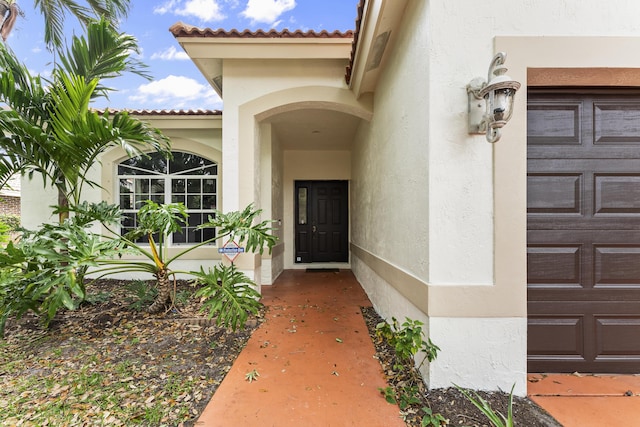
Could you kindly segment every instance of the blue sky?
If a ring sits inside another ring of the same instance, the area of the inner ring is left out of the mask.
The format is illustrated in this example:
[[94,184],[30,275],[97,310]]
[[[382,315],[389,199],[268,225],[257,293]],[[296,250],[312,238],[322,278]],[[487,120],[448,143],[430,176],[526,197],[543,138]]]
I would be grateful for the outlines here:
[[[109,86],[118,90],[110,96],[110,101],[100,101],[95,107],[142,109],[222,109],[222,102],[187,56],[168,30],[170,26],[179,21],[202,28],[223,29],[227,30],[288,29],[340,31],[352,30],[355,26],[357,0],[131,0],[132,8],[128,19],[121,24],[121,30],[136,37],[142,50],[140,59],[149,66],[149,70],[153,77],[151,81],[132,75],[110,81]],[[40,15],[33,9],[33,0],[23,0],[18,3],[26,16],[19,19],[7,43],[32,73],[47,76],[51,71],[53,57],[46,49],[43,42],[43,26]],[[71,34],[74,29],[74,23],[70,18],[65,26]]]

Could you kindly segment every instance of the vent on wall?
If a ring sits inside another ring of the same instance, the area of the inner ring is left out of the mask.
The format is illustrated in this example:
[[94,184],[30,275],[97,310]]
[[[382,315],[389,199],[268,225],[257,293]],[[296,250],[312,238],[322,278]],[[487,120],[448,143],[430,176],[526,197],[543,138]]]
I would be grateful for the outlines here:
[[370,71],[379,67],[381,60],[387,45],[390,34],[390,31],[387,31],[378,35],[376,38],[372,47],[372,54],[368,62],[366,67],[366,71]]

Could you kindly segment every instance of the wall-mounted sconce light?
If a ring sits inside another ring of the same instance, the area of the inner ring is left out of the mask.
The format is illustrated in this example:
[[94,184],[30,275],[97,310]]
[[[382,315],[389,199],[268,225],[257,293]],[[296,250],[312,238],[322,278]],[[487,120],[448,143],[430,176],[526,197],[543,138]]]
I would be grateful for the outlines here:
[[522,85],[505,74],[507,69],[504,65],[507,55],[503,52],[499,52],[493,59],[490,65],[487,80],[480,78],[473,79],[467,86],[469,106],[468,114],[469,126],[468,133],[473,134],[486,134],[486,140],[492,143],[499,141],[501,135],[501,128],[508,122],[512,114],[515,93]]

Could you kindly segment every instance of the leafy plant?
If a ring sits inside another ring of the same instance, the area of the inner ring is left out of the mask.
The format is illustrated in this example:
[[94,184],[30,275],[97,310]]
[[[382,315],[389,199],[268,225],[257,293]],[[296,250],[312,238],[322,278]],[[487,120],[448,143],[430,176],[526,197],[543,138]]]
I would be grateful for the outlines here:
[[402,387],[399,394],[399,400],[398,404],[401,410],[403,410],[412,405],[419,404],[421,400],[417,397],[419,392],[418,387],[409,385],[405,385],[407,386]]
[[201,268],[200,272],[195,274],[196,280],[204,286],[196,292],[195,296],[205,298],[202,310],[208,310],[209,319],[217,316],[216,324],[230,327],[235,331],[237,327],[245,323],[249,314],[257,314],[261,306],[259,301],[260,295],[253,287],[255,283],[248,278],[243,272],[239,272],[233,264],[231,266],[217,265],[206,272]]
[[14,315],[20,317],[30,310],[41,316],[44,324],[48,325],[60,308],[75,309],[84,300],[86,292],[83,274],[88,267],[96,267],[101,257],[114,255],[120,252],[120,242],[111,240],[103,241],[99,236],[88,232],[81,216],[59,224],[47,224],[37,231],[24,231],[19,243],[9,242],[5,249],[0,252],[0,338],[4,333],[4,325],[9,316]]
[[[100,154],[113,147],[121,147],[131,156],[139,155],[152,148],[168,155],[170,142],[160,131],[131,116],[126,111],[101,113],[90,108],[91,101],[108,94],[110,89],[100,83],[105,79],[116,77],[128,72],[140,74],[142,65],[131,56],[138,49],[136,40],[130,36],[116,31],[103,19],[88,24],[86,36],[74,36],[70,48],[55,51],[60,61],[55,64],[50,78],[33,75],[4,44],[0,44],[0,101],[8,107],[0,111],[0,145],[3,155],[0,159],[0,188],[16,173],[29,176],[40,175],[45,185],[52,185],[58,192],[58,204],[63,206],[80,204],[83,185],[97,186],[90,179],[90,173]],[[66,219],[65,212],[61,210],[60,223]]]
[[384,388],[378,388],[378,389],[388,403],[393,404],[397,404],[397,400],[396,398],[395,391],[392,387],[388,386]]
[[421,420],[421,427],[438,427],[448,424],[447,420],[442,414],[438,413],[434,413],[430,407],[424,407],[421,409],[424,414],[423,418]]
[[[173,304],[175,297],[172,293],[171,279],[179,273],[194,276],[196,283],[203,283],[210,291],[208,298],[222,298],[220,306],[213,302],[208,306],[222,324],[235,327],[246,320],[245,314],[235,319],[242,311],[239,307],[252,310],[253,305],[248,301],[260,297],[256,291],[252,292],[246,287],[236,285],[241,283],[254,284],[245,277],[240,278],[235,270],[231,271],[216,269],[205,272],[202,268],[199,272],[189,271],[176,271],[171,269],[171,264],[188,253],[200,247],[225,238],[231,239],[245,245],[247,251],[263,253],[266,247],[270,250],[277,238],[271,234],[270,221],[256,222],[262,210],[247,206],[244,210],[227,213],[216,211],[199,228],[213,228],[218,230],[218,235],[186,248],[171,257],[167,254],[166,243],[171,233],[180,231],[188,215],[183,204],[159,204],[148,200],[139,212],[137,226],[133,231],[122,237],[107,227],[112,234],[105,237],[122,241],[124,245],[135,253],[143,256],[147,260],[101,259],[101,267],[93,272],[100,277],[123,272],[144,272],[152,274],[156,279],[158,294],[156,299],[146,311],[153,313],[160,311],[169,304]],[[148,243],[148,248],[137,242],[141,237]],[[220,314],[220,310],[231,309],[231,315]],[[223,286],[218,288],[214,287],[220,279]]]
[[421,351],[426,353],[418,368],[428,359],[430,362],[436,359],[439,348],[429,339],[425,341],[422,329],[423,323],[419,321],[406,318],[401,326],[396,318],[392,318],[392,323],[380,322],[376,327],[376,337],[383,339],[393,347],[398,359],[392,369],[397,372],[405,372],[407,378],[394,387],[379,388],[386,401],[392,404],[398,404],[402,412],[413,406],[415,412],[421,410],[424,414],[421,423],[421,427],[438,427],[448,422],[439,412],[434,414],[430,407],[415,408],[423,401],[419,398],[420,386],[424,386],[418,372],[411,369],[405,371],[405,366],[409,365],[413,367],[415,365],[414,356]]
[[11,238],[10,233],[12,231],[12,227],[11,226],[0,219],[0,244],[4,244],[8,242]]
[[[425,341],[422,329],[423,323],[417,320],[407,318],[401,326],[395,317],[392,317],[392,324],[383,321],[376,326],[377,335],[385,338],[394,348],[397,355],[401,362],[405,363],[411,361],[414,356],[420,351],[424,352],[425,356],[420,363],[418,367],[422,366],[425,360],[434,361],[437,356],[437,352],[441,349],[429,339]],[[403,369],[403,364],[395,364],[394,369],[399,370]]]
[[109,301],[113,296],[112,292],[106,291],[102,291],[97,293],[87,293],[85,297],[85,302],[92,305],[96,305],[104,303]]
[[513,392],[515,384],[512,387],[509,395],[508,412],[506,417],[501,413],[491,408],[490,404],[476,392],[472,390],[466,390],[455,384],[453,385],[475,406],[487,417],[494,427],[514,427],[513,414]]
[[128,299],[129,303],[129,307],[136,311],[142,311],[148,307],[153,302],[157,296],[157,289],[153,287],[149,287],[143,280],[131,280],[125,286],[126,290],[130,292],[133,296]]
[[11,232],[12,231],[16,231],[20,226],[21,220],[20,215],[12,214],[0,214],[0,221],[8,225]]
[[378,388],[378,389],[388,403],[393,404],[397,404],[402,411],[413,405],[421,403],[421,401],[418,397],[419,393],[418,387],[413,385],[406,385],[397,390],[389,386],[382,388]]

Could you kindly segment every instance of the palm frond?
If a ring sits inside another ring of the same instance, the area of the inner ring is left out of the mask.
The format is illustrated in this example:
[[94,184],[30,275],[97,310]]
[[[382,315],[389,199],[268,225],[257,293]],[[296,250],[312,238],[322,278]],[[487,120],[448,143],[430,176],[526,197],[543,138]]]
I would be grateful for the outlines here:
[[56,1],[42,0],[34,0],[34,6],[42,14],[45,23],[44,40],[49,49],[62,46],[64,33],[65,8],[62,3],[68,3],[71,8],[76,11],[79,20],[88,19],[88,10],[80,6],[75,2],[71,0]]
[[96,16],[102,16],[107,17],[109,21],[116,22],[127,17],[130,7],[130,0],[87,0],[87,3]]
[[[140,61],[132,57],[132,53],[140,53],[137,41],[133,36],[123,33],[119,33],[111,27],[108,21],[103,18],[98,21],[89,21],[86,37],[73,36],[71,47],[61,52],[59,71],[84,76],[87,81],[94,79],[100,80],[118,77],[129,72],[150,80],[150,75],[145,71],[148,67]],[[106,96],[111,89],[99,84],[94,96]]]

